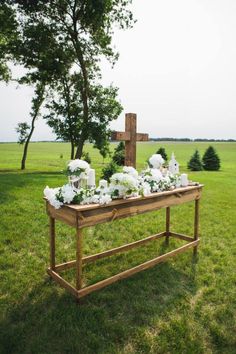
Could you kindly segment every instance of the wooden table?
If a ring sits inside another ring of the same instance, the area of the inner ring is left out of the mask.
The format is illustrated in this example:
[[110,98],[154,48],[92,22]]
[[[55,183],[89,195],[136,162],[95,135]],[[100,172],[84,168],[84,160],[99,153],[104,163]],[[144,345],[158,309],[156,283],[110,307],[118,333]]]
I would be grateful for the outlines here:
[[[203,184],[196,186],[190,186],[169,191],[154,193],[146,197],[137,197],[133,198],[116,200],[105,206],[101,206],[97,204],[85,205],[65,205],[59,209],[55,209],[46,199],[46,208],[50,221],[50,266],[47,271],[50,276],[63,287],[72,293],[78,299],[94,291],[153,266],[192,247],[195,255],[197,252],[197,247],[199,243],[199,202],[201,195]],[[166,230],[162,232],[131,243],[96,254],[83,257],[83,228],[95,225],[152,211],[157,210],[162,208],[166,208]],[[86,287],[82,287],[82,267],[87,263],[95,261],[104,257],[110,256],[120,252],[124,252],[132,248],[143,245],[150,241],[158,239],[165,237],[167,244],[171,236],[188,242],[186,244],[171,251],[139,265],[115,275]],[[68,262],[56,265],[55,260],[55,221],[56,219],[76,228],[76,259]],[[194,230],[193,237],[170,231],[170,207],[191,201],[195,201],[194,224]],[[60,272],[68,269],[76,266],[76,286],[74,287],[61,276]]]

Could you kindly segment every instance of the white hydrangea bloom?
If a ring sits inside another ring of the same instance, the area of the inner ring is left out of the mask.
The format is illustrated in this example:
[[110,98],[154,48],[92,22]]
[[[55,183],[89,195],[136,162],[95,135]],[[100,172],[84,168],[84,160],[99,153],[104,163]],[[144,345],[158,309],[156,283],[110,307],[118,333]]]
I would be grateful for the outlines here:
[[155,169],[159,169],[162,165],[164,162],[164,160],[160,154],[154,154],[150,157],[149,161],[150,165]]
[[107,194],[100,196],[99,202],[102,206],[103,205],[110,203],[112,200],[111,196]]
[[55,207],[55,209],[59,209],[63,204],[63,203],[59,201],[56,197],[56,196],[59,192],[60,188],[50,188],[47,186],[44,190],[44,195],[47,199],[51,205]]
[[100,195],[99,194],[95,194],[95,195],[91,197],[91,203],[99,204],[97,203],[99,203]]
[[123,172],[128,174],[132,176],[133,178],[137,179],[138,177],[138,171],[134,168],[130,166],[124,166],[123,168]]
[[126,197],[131,196],[138,191],[138,180],[126,173],[115,173],[111,178],[110,189],[110,193],[117,196],[118,197]]
[[61,193],[64,201],[64,203],[69,203],[67,204],[71,203],[74,198],[76,194],[76,193],[72,186],[68,184],[64,185],[61,189]]
[[90,165],[85,161],[78,159],[77,159],[70,161],[70,163],[68,164],[68,168],[73,174],[73,172],[81,170],[87,174],[90,168]]
[[152,169],[150,170],[152,179],[156,181],[157,182],[158,182],[163,179],[163,176],[160,170],[156,169]]

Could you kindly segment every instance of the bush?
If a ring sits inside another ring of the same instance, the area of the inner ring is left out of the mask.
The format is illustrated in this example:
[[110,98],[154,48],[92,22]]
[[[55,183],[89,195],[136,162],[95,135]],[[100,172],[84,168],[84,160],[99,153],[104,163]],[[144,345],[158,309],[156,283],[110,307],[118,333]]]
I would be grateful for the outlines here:
[[82,159],[88,163],[91,164],[91,158],[88,152],[83,152],[82,155]]
[[220,169],[220,159],[214,148],[211,146],[209,146],[205,152],[203,156],[203,168],[206,170],[212,171],[216,171]]
[[156,154],[160,154],[165,161],[167,162],[168,161],[168,157],[166,152],[165,149],[166,148],[160,147],[156,152]]
[[125,160],[125,145],[123,141],[119,143],[115,149],[114,152],[112,159],[115,164],[120,166],[124,166]]
[[197,149],[190,159],[188,163],[188,168],[192,171],[199,171],[203,170],[203,168],[199,152],[198,151]]
[[101,178],[107,180],[108,182],[110,181],[110,177],[115,173],[118,171],[118,167],[117,164],[116,164],[112,161],[102,169],[102,173]]

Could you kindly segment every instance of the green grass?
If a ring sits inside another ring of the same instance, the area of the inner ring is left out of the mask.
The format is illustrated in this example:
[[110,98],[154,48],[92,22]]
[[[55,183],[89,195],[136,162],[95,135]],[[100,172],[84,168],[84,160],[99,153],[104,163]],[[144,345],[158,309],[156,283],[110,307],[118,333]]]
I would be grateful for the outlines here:
[[[120,353],[206,354],[215,353],[236,354],[236,274],[235,270],[236,258],[236,143],[213,143],[221,158],[223,168],[218,172],[191,173],[189,177],[205,184],[201,206],[201,238],[198,261],[194,263],[191,250],[155,267],[87,296],[81,305],[76,304],[73,297],[49,279],[45,272],[49,259],[48,236],[48,221],[42,196],[44,185],[57,186],[67,181],[61,172],[69,158],[69,144],[57,143],[31,143],[26,171],[22,173],[19,169],[22,148],[16,144],[0,144],[0,292],[1,319],[0,328],[0,353],[31,353],[39,354],[69,353]],[[85,253],[90,254],[123,244],[163,230],[164,226],[164,210],[86,229],[84,240]],[[85,284],[90,284],[154,257],[165,250],[165,245],[159,240],[141,248],[88,265],[85,269]],[[144,167],[146,159],[161,146],[165,147],[169,156],[173,150],[181,165],[181,172],[186,171],[187,161],[197,147],[202,155],[209,143],[143,143],[138,145],[138,169]],[[74,259],[75,236],[73,229],[58,223],[57,262]],[[172,229],[184,233],[192,233],[193,224],[193,204],[173,208],[171,214]],[[92,166],[97,169],[97,179],[103,165],[101,156],[89,144],[86,148],[92,156]],[[171,240],[169,250],[181,244],[179,240]],[[73,282],[74,274],[72,270],[66,277]]]

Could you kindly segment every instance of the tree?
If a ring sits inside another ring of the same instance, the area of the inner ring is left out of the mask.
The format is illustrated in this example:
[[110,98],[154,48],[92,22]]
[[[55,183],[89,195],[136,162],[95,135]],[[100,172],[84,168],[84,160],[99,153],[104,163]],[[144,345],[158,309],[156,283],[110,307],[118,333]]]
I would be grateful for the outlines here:
[[220,169],[220,159],[214,148],[215,147],[209,146],[205,152],[202,159],[203,163],[203,168],[206,170],[212,171],[216,171]]
[[101,178],[107,180],[109,183],[110,181],[110,177],[115,173],[118,171],[118,165],[113,161],[110,162],[110,163],[105,166],[102,170],[102,173]]
[[[84,122],[83,107],[81,103],[82,99],[80,94],[81,78],[77,72],[59,78],[56,83],[54,83],[48,95],[46,107],[49,111],[44,116],[48,124],[53,130],[57,137],[57,139],[61,139],[65,141],[70,141],[71,145],[71,159],[74,159],[74,150],[75,146],[79,146],[84,147],[80,143]],[[116,100],[117,90],[118,89],[111,86],[107,87],[103,87],[97,84],[90,87],[89,121],[87,122],[86,139],[94,144],[94,146],[104,153],[108,147],[108,143],[109,131],[108,127],[110,121],[118,117],[122,110],[120,103]],[[82,155],[81,151],[77,149],[75,157],[79,159]]]
[[12,51],[18,40],[18,36],[17,23],[14,9],[10,7],[5,3],[1,1],[0,6],[0,80],[7,82],[11,79],[11,72],[9,67],[8,62],[13,60]]
[[[109,136],[108,119],[104,120],[101,114],[95,118],[94,109],[98,112],[98,102],[106,90],[98,84],[101,74],[99,62],[102,55],[113,64],[119,58],[112,46],[112,35],[115,24],[124,29],[131,27],[134,22],[132,13],[127,9],[132,0],[103,0],[99,1],[89,0],[56,0],[52,2],[41,0],[35,1],[9,0],[5,2],[12,8],[16,8],[18,13],[20,31],[23,35],[23,44],[20,58],[27,67],[36,68],[36,72],[52,74],[58,66],[63,68],[63,76],[69,75],[72,69],[77,74],[78,90],[81,111],[80,122],[77,126],[76,149],[75,158],[81,158],[84,144],[86,140],[94,139],[95,145],[100,149]],[[110,120],[115,119],[120,108],[116,108],[117,113],[111,115]],[[107,106],[110,100],[108,91],[106,92],[107,100]],[[114,93],[118,92],[113,90],[111,96],[114,101]],[[35,73],[31,71],[31,77]]]
[[114,151],[114,153],[112,159],[114,163],[120,166],[124,166],[125,160],[125,145],[123,141],[121,141],[117,146]]
[[26,162],[28,150],[28,146],[35,128],[35,122],[36,120],[39,116],[40,112],[40,108],[44,99],[44,96],[45,88],[43,84],[38,84],[35,91],[35,95],[32,99],[32,103],[30,115],[31,117],[31,125],[29,126],[26,122],[20,123],[19,123],[17,128],[16,129],[19,134],[19,140],[18,138],[19,143],[24,145],[23,156],[22,155],[21,165],[21,169],[24,170],[26,166]]
[[18,143],[21,145],[24,144],[29,134],[29,131],[30,127],[27,122],[21,122],[20,124],[19,122],[16,128],[16,131],[19,135],[18,139]]
[[166,152],[165,149],[166,148],[161,147],[157,150],[156,154],[160,154],[165,161],[168,161],[168,157]]
[[190,159],[188,163],[188,168],[192,171],[201,171],[203,169],[201,160],[200,155],[197,149]]
[[[28,17],[24,16],[20,17],[19,9],[16,1],[6,1],[0,4],[0,80],[7,81],[12,80],[22,84],[33,86],[35,90],[35,95],[32,99],[31,112],[31,126],[28,127],[23,123],[18,124],[17,131],[20,134],[19,138],[19,142],[24,145],[23,154],[21,162],[21,169],[25,169],[27,155],[29,143],[35,128],[35,120],[40,116],[40,109],[44,100],[44,94],[46,85],[53,77],[50,71],[50,66],[52,63],[50,60],[50,51],[45,51],[44,65],[41,65],[42,59],[37,53],[37,41],[29,41],[30,26],[26,19]],[[21,78],[13,78],[9,67],[9,63],[12,63],[21,65],[26,69],[26,73]],[[42,40],[53,48],[49,35],[46,39],[44,31],[40,31],[36,34],[42,38],[41,45],[44,45]],[[55,64],[53,71],[54,77],[57,67]]]

